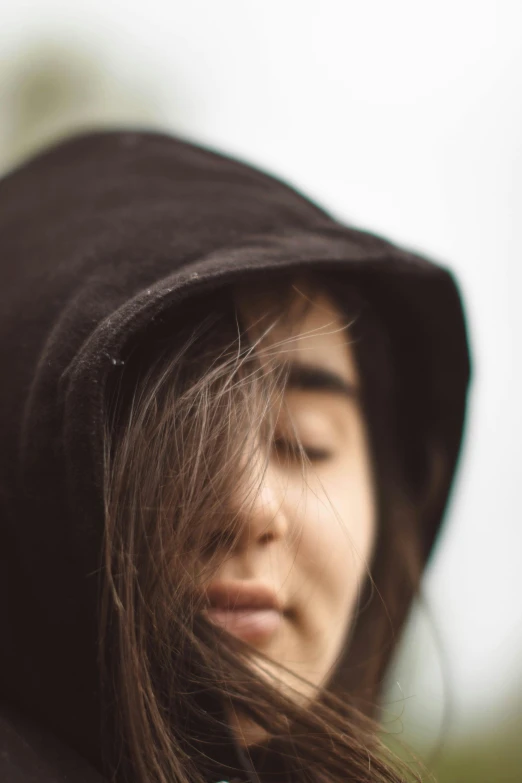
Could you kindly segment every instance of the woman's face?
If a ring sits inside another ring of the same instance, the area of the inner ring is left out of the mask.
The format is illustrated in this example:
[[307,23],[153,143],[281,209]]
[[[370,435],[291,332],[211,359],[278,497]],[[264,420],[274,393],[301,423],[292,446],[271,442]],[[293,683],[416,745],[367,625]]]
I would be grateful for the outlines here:
[[[236,498],[241,524],[238,543],[223,559],[210,585],[208,617],[291,671],[277,677],[307,700],[326,681],[344,645],[373,549],[376,525],[376,511],[367,433],[358,398],[359,379],[353,353],[340,313],[326,295],[314,296],[301,288],[295,294],[287,318],[269,336],[272,353],[290,363],[289,380],[276,429],[274,445],[268,464],[254,459],[248,469],[258,473],[259,489],[254,500],[245,505],[240,486]],[[267,301],[261,297],[243,296],[240,302],[242,317],[254,334]],[[291,445],[297,435],[308,457],[305,468]],[[256,741],[257,733],[238,718],[244,741]],[[305,686],[291,674],[304,678],[313,687]]]

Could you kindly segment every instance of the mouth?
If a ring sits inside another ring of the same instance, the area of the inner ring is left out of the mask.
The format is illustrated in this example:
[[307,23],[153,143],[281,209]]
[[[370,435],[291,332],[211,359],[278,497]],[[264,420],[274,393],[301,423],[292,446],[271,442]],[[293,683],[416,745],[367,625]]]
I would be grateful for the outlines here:
[[216,581],[206,589],[206,597],[209,605],[205,610],[205,615],[212,622],[243,641],[260,643],[271,638],[281,625],[283,617],[283,610],[276,593],[270,588],[260,583],[247,580]]

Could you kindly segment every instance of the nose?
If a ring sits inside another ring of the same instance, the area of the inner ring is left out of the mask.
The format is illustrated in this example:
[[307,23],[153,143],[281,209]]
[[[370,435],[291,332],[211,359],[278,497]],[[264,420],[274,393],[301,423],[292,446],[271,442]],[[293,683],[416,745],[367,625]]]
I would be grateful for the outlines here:
[[258,466],[253,472],[255,478],[248,483],[247,491],[238,497],[239,506],[238,513],[239,518],[238,547],[244,549],[255,547],[263,547],[285,539],[288,533],[288,512],[286,507],[284,489],[281,484],[281,480],[273,468],[265,466],[260,474]]

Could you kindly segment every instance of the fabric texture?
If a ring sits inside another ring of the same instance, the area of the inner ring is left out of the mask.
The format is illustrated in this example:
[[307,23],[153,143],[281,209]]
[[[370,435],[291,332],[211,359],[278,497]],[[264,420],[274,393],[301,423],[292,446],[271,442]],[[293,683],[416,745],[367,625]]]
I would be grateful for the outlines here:
[[[428,558],[440,526],[460,448],[470,367],[464,317],[458,290],[450,271],[373,234],[344,225],[288,185],[248,165],[178,139],[156,133],[94,132],[62,142],[11,173],[0,182],[0,351],[2,374],[0,389],[0,619],[2,634],[0,657],[0,698],[97,766],[99,761],[100,719],[97,654],[97,609],[100,549],[103,524],[102,471],[102,415],[107,378],[121,366],[128,341],[199,293],[217,291],[222,285],[309,267],[356,279],[370,290],[388,328],[399,366],[404,368],[405,404],[421,382],[424,398],[419,440],[427,425],[439,433],[451,474],[423,531],[424,557]],[[91,777],[23,772],[24,752],[0,753],[0,780],[23,781],[99,780],[94,769]],[[5,719],[0,732],[2,747],[14,747]],[[39,744],[30,731],[28,741],[37,755]]]

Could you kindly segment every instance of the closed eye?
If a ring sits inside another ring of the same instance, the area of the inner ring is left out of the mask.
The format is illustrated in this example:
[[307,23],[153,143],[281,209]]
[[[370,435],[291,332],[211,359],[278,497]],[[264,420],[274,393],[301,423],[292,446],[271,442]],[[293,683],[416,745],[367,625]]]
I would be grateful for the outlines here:
[[295,460],[300,460],[303,454],[311,462],[319,462],[329,460],[332,456],[332,452],[326,448],[311,446],[304,444],[300,445],[297,441],[282,437],[276,437],[273,443],[276,453],[281,456]]

